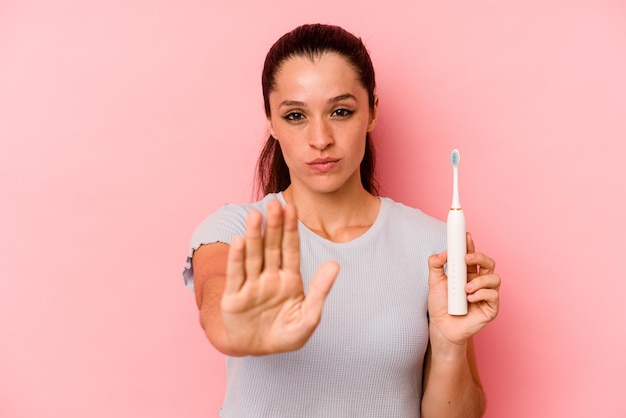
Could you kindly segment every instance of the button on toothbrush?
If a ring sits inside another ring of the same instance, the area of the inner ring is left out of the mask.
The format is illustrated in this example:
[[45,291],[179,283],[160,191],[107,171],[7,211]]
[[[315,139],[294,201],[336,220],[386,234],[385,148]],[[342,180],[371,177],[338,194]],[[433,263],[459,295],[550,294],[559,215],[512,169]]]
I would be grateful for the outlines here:
[[465,287],[467,280],[467,268],[465,257],[467,252],[466,233],[466,224],[464,214],[460,204],[458,181],[458,169],[460,161],[460,154],[458,150],[454,149],[451,155],[451,161],[453,168],[453,187],[452,204],[447,219],[447,264],[446,273],[448,281],[448,313],[451,315],[466,315],[468,311],[467,295],[465,291]]

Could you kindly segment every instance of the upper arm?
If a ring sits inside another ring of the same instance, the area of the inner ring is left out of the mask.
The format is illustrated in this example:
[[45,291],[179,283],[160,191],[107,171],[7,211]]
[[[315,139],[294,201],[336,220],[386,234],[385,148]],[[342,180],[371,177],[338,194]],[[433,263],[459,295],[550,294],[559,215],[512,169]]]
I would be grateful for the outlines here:
[[194,289],[197,305],[200,311],[200,322],[211,342],[220,334],[222,329],[221,322],[221,314],[220,303],[225,286],[226,276],[226,266],[229,248],[229,244],[219,243],[206,244],[202,245],[194,251],[192,262],[194,274]]

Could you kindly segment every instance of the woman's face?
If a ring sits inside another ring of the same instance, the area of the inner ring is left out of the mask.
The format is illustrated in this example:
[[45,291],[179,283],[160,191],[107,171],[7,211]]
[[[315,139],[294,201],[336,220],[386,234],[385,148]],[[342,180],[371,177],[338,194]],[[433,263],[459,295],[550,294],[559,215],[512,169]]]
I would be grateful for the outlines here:
[[377,99],[374,108],[370,110],[367,91],[360,83],[356,72],[342,56],[334,53],[325,53],[314,60],[304,57],[297,56],[284,61],[276,75],[275,88],[269,95],[271,116],[267,119],[270,134],[279,141],[285,160],[290,172],[292,187],[303,188],[322,193],[334,192],[346,187],[361,187],[360,164],[364,156],[366,133],[374,129],[377,112]]

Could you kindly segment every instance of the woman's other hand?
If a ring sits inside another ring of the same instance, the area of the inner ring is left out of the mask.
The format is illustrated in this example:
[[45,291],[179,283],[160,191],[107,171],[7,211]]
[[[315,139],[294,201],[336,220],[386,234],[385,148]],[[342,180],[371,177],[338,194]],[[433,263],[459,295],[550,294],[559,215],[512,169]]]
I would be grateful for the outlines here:
[[[468,276],[465,288],[468,302],[468,315],[454,316],[447,314],[447,278],[445,274],[444,267],[447,261],[447,252],[430,256],[428,261],[429,267],[429,286],[430,290],[428,304],[431,332],[431,340],[442,338],[445,342],[457,345],[465,345],[469,339],[497,316],[499,308],[499,291],[501,279],[495,272],[495,261],[484,254],[475,251],[475,245],[469,232],[467,238],[467,253],[466,257]],[[431,341],[432,345],[437,341]]]

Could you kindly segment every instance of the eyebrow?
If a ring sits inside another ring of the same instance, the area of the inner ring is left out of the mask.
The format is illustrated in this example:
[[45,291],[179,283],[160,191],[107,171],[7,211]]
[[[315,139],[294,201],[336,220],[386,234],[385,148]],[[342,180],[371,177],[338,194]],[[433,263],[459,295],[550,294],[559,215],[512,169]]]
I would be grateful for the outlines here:
[[[351,100],[357,101],[356,97],[353,94],[347,93],[332,98],[327,101],[331,104],[335,103],[348,99],[353,99]],[[306,105],[304,102],[291,100],[288,100],[281,102],[280,107],[291,106],[305,107]]]

